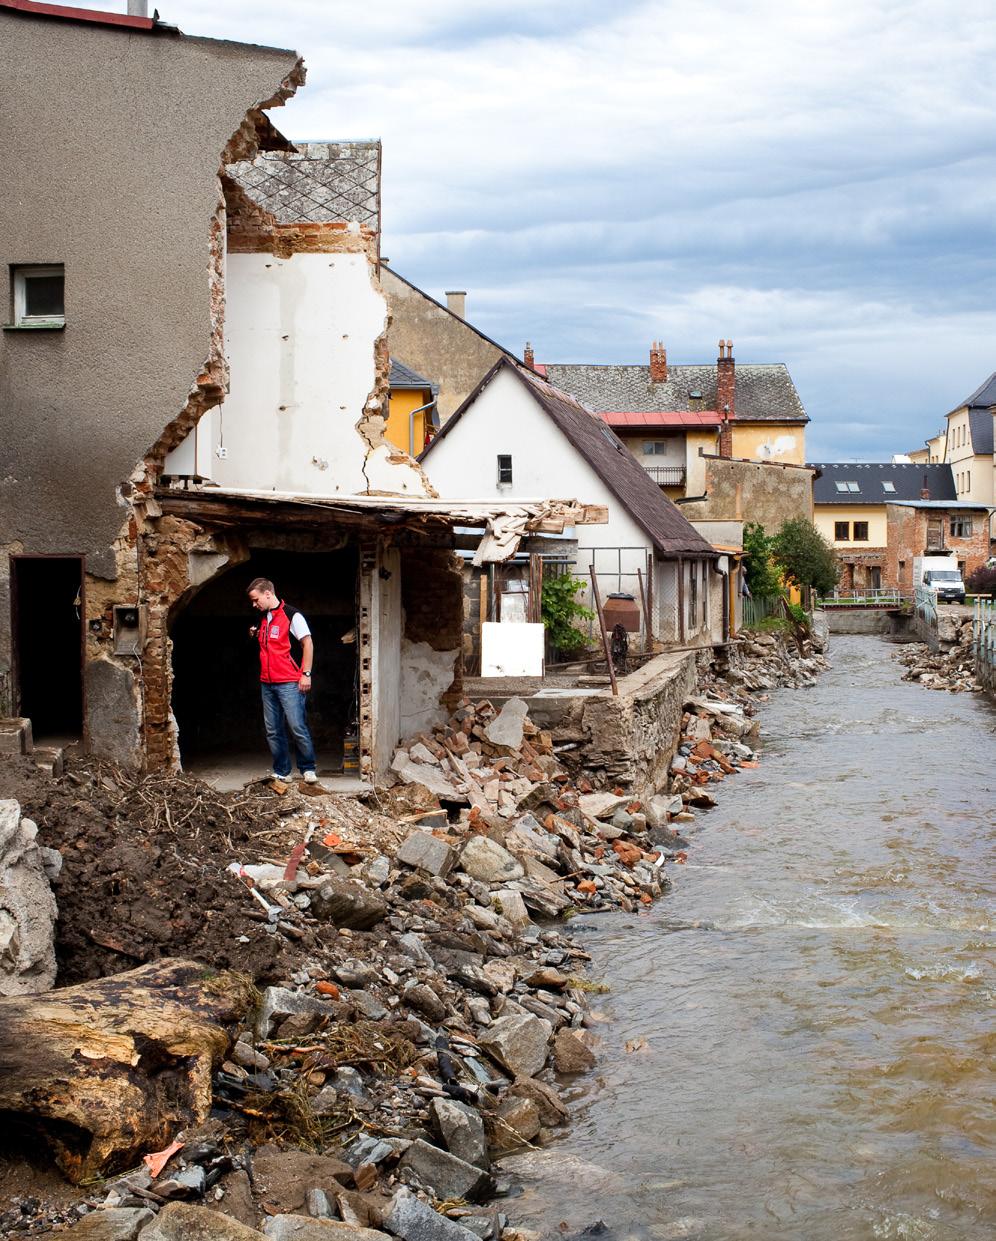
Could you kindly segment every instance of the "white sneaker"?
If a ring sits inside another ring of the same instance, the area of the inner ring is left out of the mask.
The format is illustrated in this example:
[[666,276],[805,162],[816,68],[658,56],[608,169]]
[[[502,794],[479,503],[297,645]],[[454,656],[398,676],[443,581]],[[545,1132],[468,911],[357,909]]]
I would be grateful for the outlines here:
[[310,770],[303,773],[304,783],[313,784],[318,782],[317,774],[314,770]]
[[278,780],[284,782],[290,781],[291,777],[291,773],[283,775],[273,770],[270,775],[270,779]]

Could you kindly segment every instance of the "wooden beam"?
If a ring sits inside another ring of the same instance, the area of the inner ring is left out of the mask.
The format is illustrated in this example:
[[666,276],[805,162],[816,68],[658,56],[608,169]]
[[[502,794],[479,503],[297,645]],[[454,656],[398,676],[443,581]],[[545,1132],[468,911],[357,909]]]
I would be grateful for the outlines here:
[[603,649],[606,661],[613,695],[618,696],[619,691],[608,638],[600,599],[600,595],[594,565],[591,565],[590,571],[593,593],[593,598],[599,623]]

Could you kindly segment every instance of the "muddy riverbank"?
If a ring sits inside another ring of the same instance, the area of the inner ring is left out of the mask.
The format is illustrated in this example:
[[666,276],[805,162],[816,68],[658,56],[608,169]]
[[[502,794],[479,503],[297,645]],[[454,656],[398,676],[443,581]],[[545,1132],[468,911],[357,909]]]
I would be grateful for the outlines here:
[[842,1241],[877,1238],[971,1241],[992,1235],[996,1210],[991,1142],[993,833],[996,822],[996,710],[978,695],[934,695],[897,679],[889,645],[875,637],[835,638],[832,669],[809,691],[776,691],[764,709],[760,767],[739,777],[734,795],[696,823],[687,865],[674,871],[675,886],[664,902],[642,916],[607,916],[589,922],[581,941],[613,992],[603,998],[599,1076],[581,1085],[576,1124],[568,1138],[513,1164],[524,1191],[516,1206],[516,1219],[548,1236],[577,1233],[601,1219],[612,1237]]

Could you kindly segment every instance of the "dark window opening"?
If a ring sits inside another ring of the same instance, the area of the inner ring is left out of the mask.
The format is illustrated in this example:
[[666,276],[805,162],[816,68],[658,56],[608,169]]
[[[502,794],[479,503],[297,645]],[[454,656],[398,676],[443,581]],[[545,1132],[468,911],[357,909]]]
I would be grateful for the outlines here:
[[498,485],[511,485],[513,480],[512,471],[512,457],[508,454],[497,454],[497,479]]
[[849,541],[849,523],[845,521],[837,521],[834,526],[834,537],[836,541]]
[[869,531],[868,522],[862,521],[857,521],[853,523],[853,541],[868,541],[869,535]]
[[963,518],[950,518],[950,528],[952,537],[965,538],[973,537],[973,523],[971,519]]
[[17,697],[20,714],[31,719],[35,740],[63,744],[79,740],[83,734],[83,562],[81,557],[19,556],[11,558],[12,590],[12,624]]
[[[173,680],[172,706],[177,723],[181,761],[185,769],[209,773],[213,768],[246,765],[248,775],[266,773],[271,762],[263,725],[257,639],[248,632],[261,619],[248,602],[246,589],[256,576],[272,579],[279,599],[294,606],[307,620],[314,642],[314,666],[307,718],[317,754],[319,773],[343,770],[344,758],[356,755],[358,707],[357,648],[357,556],[354,547],[332,552],[299,553],[265,549],[255,550],[250,559],[209,582],[171,621]],[[300,663],[300,647],[295,640],[291,645],[292,657]]]

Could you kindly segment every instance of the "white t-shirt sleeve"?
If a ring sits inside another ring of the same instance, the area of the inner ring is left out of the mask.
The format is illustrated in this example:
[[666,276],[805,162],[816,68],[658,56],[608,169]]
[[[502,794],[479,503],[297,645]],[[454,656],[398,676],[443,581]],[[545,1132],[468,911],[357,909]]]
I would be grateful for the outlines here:
[[290,626],[290,634],[299,641],[311,635],[310,629],[303,615],[299,612],[293,616]]

